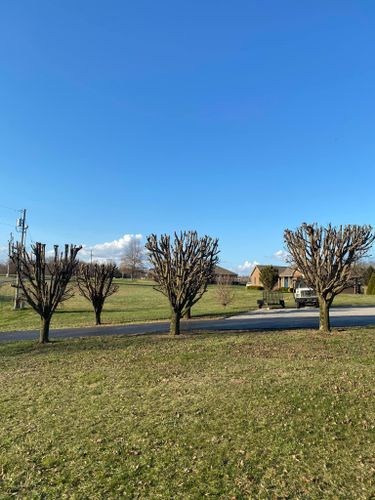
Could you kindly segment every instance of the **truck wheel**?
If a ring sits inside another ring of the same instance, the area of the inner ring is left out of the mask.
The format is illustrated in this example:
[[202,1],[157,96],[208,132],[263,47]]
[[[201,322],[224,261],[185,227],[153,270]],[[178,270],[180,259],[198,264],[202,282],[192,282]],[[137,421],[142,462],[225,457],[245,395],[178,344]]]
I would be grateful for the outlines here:
[[298,301],[296,304],[296,308],[299,309],[300,309],[301,305]]

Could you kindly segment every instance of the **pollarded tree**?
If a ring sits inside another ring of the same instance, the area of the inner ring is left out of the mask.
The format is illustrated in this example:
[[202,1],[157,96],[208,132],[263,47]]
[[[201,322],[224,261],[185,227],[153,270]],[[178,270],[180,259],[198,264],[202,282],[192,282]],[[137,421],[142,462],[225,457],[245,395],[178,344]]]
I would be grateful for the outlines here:
[[77,276],[77,284],[81,295],[91,302],[95,311],[96,325],[101,325],[101,313],[106,299],[118,291],[119,287],[113,283],[113,281],[116,271],[116,264],[112,263],[103,264],[95,263],[81,263],[78,269]]
[[278,269],[271,265],[267,266],[265,266],[261,268],[260,273],[260,280],[265,290],[270,291],[274,288],[274,286],[278,283],[279,275]]
[[329,311],[335,296],[343,291],[351,282],[351,272],[354,264],[368,254],[375,239],[375,235],[372,231],[372,227],[368,225],[361,226],[353,225],[334,227],[329,224],[327,227],[304,223],[294,231],[287,229],[284,233],[284,239],[294,266],[303,274],[305,282],[317,292],[319,298],[320,310],[320,330],[330,332],[330,322]]
[[65,245],[64,252],[59,253],[59,247],[55,244],[53,257],[46,259],[45,244],[39,243],[35,243],[32,248],[30,253],[26,251],[24,247],[18,244],[10,248],[10,258],[15,265],[17,274],[19,279],[19,284],[23,292],[24,297],[28,304],[40,315],[41,321],[39,340],[40,343],[45,343],[49,341],[49,331],[51,319],[58,305],[74,295],[73,287],[70,285],[70,281],[78,265],[77,255],[82,246]]
[[154,277],[157,283],[156,289],[168,298],[171,308],[171,318],[170,333],[174,335],[180,335],[180,319],[206,292],[208,283],[213,279],[214,269],[218,262],[218,240],[207,236],[199,238],[197,232],[193,231],[179,233],[175,233],[173,243],[169,235],[161,235],[159,240],[155,233],[147,238],[146,248],[149,253],[149,259],[152,266]]

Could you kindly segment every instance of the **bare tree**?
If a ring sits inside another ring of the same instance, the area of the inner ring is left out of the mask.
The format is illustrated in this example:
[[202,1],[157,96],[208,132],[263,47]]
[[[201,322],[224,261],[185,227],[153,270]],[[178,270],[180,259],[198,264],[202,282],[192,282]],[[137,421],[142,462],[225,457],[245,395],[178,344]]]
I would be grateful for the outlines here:
[[206,292],[208,283],[213,277],[215,267],[218,261],[218,240],[207,236],[199,238],[196,231],[186,231],[179,234],[175,233],[173,244],[169,235],[161,235],[159,240],[155,233],[147,238],[146,248],[149,252],[149,257],[157,284],[156,289],[168,298],[171,308],[171,318],[170,333],[174,335],[180,335],[180,319]]
[[8,277],[12,274],[15,274],[16,272],[15,266],[14,265],[9,258],[6,261],[0,262],[0,275],[6,275],[6,277]]
[[60,303],[74,296],[73,287],[69,286],[70,280],[78,265],[77,255],[82,246],[65,245],[64,252],[59,253],[59,248],[56,244],[54,247],[54,255],[52,259],[46,259],[45,244],[35,242],[29,254],[24,247],[18,244],[10,248],[10,257],[15,265],[17,274],[19,279],[19,283],[26,301],[40,316],[41,320],[39,339],[39,343],[45,343],[49,341],[49,331],[51,318]]
[[132,238],[129,243],[125,250],[124,254],[121,261],[121,268],[124,269],[129,270],[132,280],[134,279],[137,272],[144,269],[144,261],[145,259],[144,248],[141,242],[138,238]]
[[320,330],[330,332],[330,323],[329,310],[336,295],[340,293],[350,284],[352,266],[363,257],[367,255],[375,238],[370,225],[361,226],[353,225],[334,227],[330,225],[323,227],[313,224],[309,225],[305,223],[294,231],[287,229],[284,233],[284,239],[293,263],[303,275],[306,283],[315,290],[319,297],[320,311]]
[[86,263],[81,263],[78,269],[77,276],[77,284],[81,295],[91,302],[95,311],[96,325],[101,325],[101,313],[106,299],[118,291],[119,287],[113,283],[114,276],[116,271],[116,264],[112,263],[104,264],[94,263],[90,264]]
[[234,293],[231,280],[230,278],[224,276],[217,278],[216,291],[216,296],[218,301],[224,308],[232,302],[234,298]]

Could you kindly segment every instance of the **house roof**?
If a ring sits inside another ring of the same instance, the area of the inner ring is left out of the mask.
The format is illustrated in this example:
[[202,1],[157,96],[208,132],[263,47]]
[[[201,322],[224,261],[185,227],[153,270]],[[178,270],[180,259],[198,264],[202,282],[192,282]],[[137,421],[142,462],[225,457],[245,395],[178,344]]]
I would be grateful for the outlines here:
[[[282,272],[288,269],[291,269],[287,266],[281,266],[271,265],[278,270],[279,274],[280,276]],[[250,275],[250,277],[257,268],[261,270],[262,269],[266,267],[269,267],[269,265],[256,265],[253,269]]]
[[214,274],[217,275],[228,275],[236,277],[238,276],[237,274],[231,271],[226,269],[219,266],[215,266]]
[[293,277],[293,276],[296,271],[296,269],[295,268],[287,267],[281,272],[279,272],[279,276],[282,277]]
[[[279,266],[273,265],[273,267],[277,269],[279,274],[279,277],[293,277],[295,273],[297,270],[294,268],[287,266]],[[257,267],[260,270],[266,267],[269,267],[266,265],[256,265],[250,275],[250,278]]]

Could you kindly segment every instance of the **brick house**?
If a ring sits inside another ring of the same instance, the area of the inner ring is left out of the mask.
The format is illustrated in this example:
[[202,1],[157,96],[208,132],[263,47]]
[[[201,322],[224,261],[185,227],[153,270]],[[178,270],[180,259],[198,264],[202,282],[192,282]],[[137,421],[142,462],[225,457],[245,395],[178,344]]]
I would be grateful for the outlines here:
[[[279,278],[277,283],[274,288],[276,290],[280,288],[294,288],[298,280],[302,278],[302,274],[297,270],[287,266],[272,266],[277,269],[279,274]],[[263,286],[261,282],[260,275],[261,269],[268,266],[262,265],[255,266],[250,275],[249,280],[250,284],[256,286]]]
[[[281,288],[295,288],[299,286],[305,286],[302,273],[296,269],[286,266],[272,266],[278,270],[279,276],[278,283],[275,285],[274,290]],[[351,280],[353,282],[341,293],[355,293],[353,294],[363,293],[363,288],[360,277],[353,276]],[[263,286],[260,277],[260,270],[268,266],[262,265],[256,265],[252,271],[249,278],[250,285],[259,286]]]
[[226,269],[219,266],[216,266],[214,272],[214,278],[213,282],[216,283],[219,279],[223,279],[229,283],[234,284],[238,282],[238,274]]

